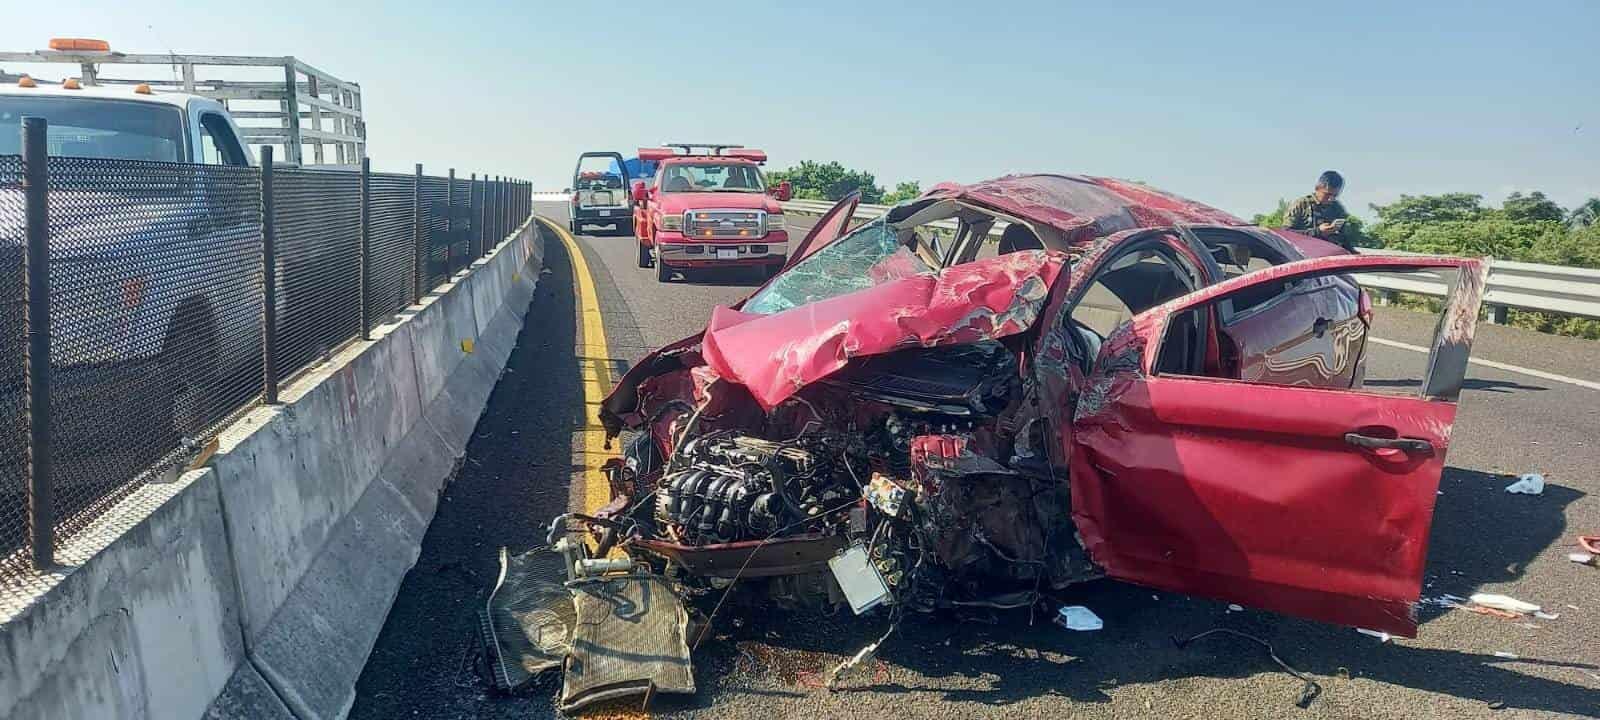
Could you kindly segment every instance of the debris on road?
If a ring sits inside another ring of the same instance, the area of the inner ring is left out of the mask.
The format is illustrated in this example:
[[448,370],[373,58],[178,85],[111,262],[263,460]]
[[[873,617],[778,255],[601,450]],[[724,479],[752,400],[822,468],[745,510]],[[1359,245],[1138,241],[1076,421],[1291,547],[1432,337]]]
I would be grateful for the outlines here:
[[1494,656],[1498,658],[1515,660],[1520,658],[1516,654],[1504,651],[1494,651]]
[[1271,659],[1285,671],[1304,683],[1296,705],[1303,709],[1307,708],[1322,691],[1321,686],[1310,677],[1293,668],[1277,655],[1272,645],[1264,640],[1246,633],[1226,628],[1215,628],[1185,639],[1171,638],[1178,649],[1185,649],[1189,644],[1213,634],[1227,634],[1243,638],[1256,643],[1266,649]]
[[1593,565],[1595,560],[1595,555],[1588,553],[1569,553],[1567,557],[1571,562],[1587,565]]
[[1523,615],[1533,614],[1542,610],[1541,606],[1504,595],[1488,593],[1475,593],[1468,599],[1478,606]]
[[1063,606],[1058,611],[1055,623],[1067,629],[1075,631],[1095,631],[1103,629],[1104,625],[1102,619],[1085,606]]
[[1538,495],[1543,493],[1545,482],[1544,475],[1537,473],[1528,473],[1520,476],[1518,480],[1505,488],[1506,493],[1519,494]]
[[1389,632],[1377,631],[1364,628],[1356,628],[1357,632],[1377,638],[1382,642],[1387,643],[1391,641],[1393,637]]
[[1244,612],[1244,607],[1240,605],[1236,604],[1230,604],[1226,607],[1228,612]]

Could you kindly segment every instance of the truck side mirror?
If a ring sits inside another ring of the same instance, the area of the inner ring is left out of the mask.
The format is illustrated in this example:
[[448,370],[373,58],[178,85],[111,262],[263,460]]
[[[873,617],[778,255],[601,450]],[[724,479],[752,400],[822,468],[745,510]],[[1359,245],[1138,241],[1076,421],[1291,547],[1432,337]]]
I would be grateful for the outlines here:
[[788,202],[792,197],[792,186],[790,182],[786,180],[773,187],[771,193],[774,198],[781,202]]
[[634,202],[640,204],[645,203],[647,198],[645,183],[642,181],[634,181],[632,188],[632,198]]

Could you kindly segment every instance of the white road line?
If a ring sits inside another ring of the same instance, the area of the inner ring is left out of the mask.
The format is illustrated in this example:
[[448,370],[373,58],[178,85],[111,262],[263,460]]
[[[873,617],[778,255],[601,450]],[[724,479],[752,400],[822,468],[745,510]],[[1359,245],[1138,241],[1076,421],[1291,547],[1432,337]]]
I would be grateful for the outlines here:
[[[1566,383],[1594,390],[1600,390],[1600,382],[1589,381],[1485,359],[1470,358],[1469,363],[1487,367],[1517,373],[1551,381]],[[1399,342],[1377,337],[1368,337],[1373,343],[1408,350],[1425,354],[1429,352],[1429,348]]]

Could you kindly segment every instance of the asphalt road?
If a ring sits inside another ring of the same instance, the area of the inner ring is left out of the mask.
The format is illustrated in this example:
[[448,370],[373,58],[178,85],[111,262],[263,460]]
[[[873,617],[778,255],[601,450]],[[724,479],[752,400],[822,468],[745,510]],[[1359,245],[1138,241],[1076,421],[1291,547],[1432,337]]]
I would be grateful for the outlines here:
[[[1071,633],[1018,612],[908,621],[882,651],[883,664],[832,693],[811,686],[813,677],[881,633],[883,619],[781,614],[758,608],[724,608],[714,638],[696,654],[698,694],[688,698],[657,696],[649,714],[672,717],[1243,717],[1600,717],[1600,571],[1568,562],[1574,535],[1600,531],[1600,391],[1564,382],[1474,365],[1460,407],[1435,518],[1424,598],[1494,591],[1541,604],[1559,618],[1517,622],[1429,605],[1417,640],[1383,641],[1345,629],[1107,581],[1084,584],[1059,599],[1091,607],[1106,623],[1099,633]],[[571,261],[559,242],[551,241],[535,304],[506,374],[490,400],[458,476],[450,486],[362,677],[352,718],[553,716],[557,680],[516,698],[495,695],[482,680],[474,620],[495,574],[497,548],[538,545],[542,523],[583,496],[574,472],[584,418]],[[596,287],[612,357],[631,364],[652,348],[698,331],[713,305],[734,302],[752,289],[755,277],[700,277],[665,285],[637,266],[631,238],[583,236],[578,238]],[[1481,324],[1474,357],[1600,383],[1600,344]],[[1261,647],[1231,636],[1213,636],[1181,650],[1171,641],[1216,627],[1246,631],[1271,643],[1280,657],[1321,684],[1324,692],[1304,711],[1295,707],[1301,683],[1280,670]],[[1369,384],[1397,387],[1415,382],[1425,355],[1381,345],[1369,355]],[[1376,336],[1425,346],[1432,326],[1425,316],[1382,307]],[[1539,497],[1502,492],[1519,472],[1544,472],[1549,485]],[[538,210],[564,225],[564,205],[540,204]]]

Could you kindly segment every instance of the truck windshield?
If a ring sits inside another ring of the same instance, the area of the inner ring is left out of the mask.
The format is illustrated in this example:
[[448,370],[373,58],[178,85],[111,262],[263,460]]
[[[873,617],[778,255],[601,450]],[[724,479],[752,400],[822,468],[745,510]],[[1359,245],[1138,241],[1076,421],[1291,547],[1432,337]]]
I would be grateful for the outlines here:
[[152,161],[178,162],[183,160],[183,129],[180,111],[175,107],[148,103],[91,98],[63,97],[25,97],[0,95],[0,154],[21,154],[20,125],[24,116],[44,117],[48,123],[47,142],[49,155]]
[[756,166],[750,164],[716,163],[685,163],[668,165],[663,171],[662,182],[663,192],[730,192],[761,193],[765,191],[764,182]]
[[779,275],[740,308],[742,312],[767,315],[876,286],[889,281],[936,271],[899,239],[896,233],[881,217],[862,226],[805,258]]

